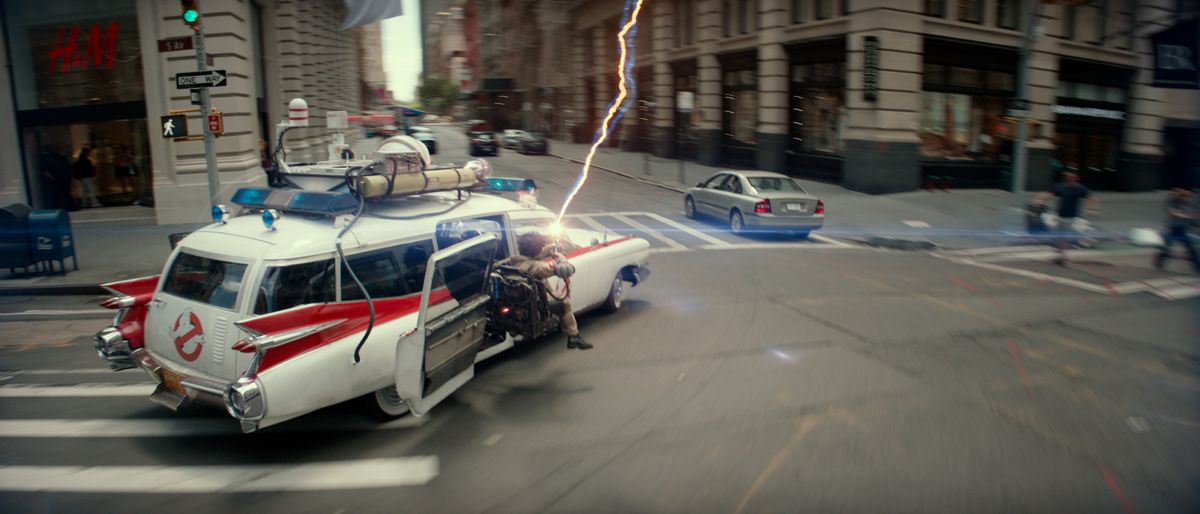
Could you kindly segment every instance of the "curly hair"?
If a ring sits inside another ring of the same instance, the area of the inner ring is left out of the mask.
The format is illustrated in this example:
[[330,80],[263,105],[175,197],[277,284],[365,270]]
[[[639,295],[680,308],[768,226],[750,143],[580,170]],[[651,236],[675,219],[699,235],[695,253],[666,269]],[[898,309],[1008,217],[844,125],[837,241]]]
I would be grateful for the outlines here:
[[545,235],[535,232],[529,232],[518,237],[518,252],[525,257],[532,259],[538,258],[544,247],[550,244],[550,239]]

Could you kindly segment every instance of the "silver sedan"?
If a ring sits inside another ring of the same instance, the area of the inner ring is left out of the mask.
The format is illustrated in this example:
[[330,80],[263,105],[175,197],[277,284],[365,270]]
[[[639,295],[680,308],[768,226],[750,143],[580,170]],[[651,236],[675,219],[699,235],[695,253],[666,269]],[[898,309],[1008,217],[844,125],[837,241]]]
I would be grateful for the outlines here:
[[693,219],[703,215],[727,221],[731,231],[737,234],[764,231],[786,231],[795,233],[798,237],[807,237],[810,232],[823,226],[825,211],[824,202],[811,195],[795,180],[779,173],[756,171],[721,171],[686,192],[684,201],[685,215]]

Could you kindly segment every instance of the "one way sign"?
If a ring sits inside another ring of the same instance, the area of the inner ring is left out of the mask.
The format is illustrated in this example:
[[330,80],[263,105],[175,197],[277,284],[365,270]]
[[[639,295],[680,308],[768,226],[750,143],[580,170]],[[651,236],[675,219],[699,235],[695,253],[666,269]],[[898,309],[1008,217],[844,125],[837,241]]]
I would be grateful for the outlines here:
[[220,87],[226,85],[227,75],[225,70],[208,70],[204,71],[180,73],[176,75],[176,83],[177,89],[189,89],[213,87]]

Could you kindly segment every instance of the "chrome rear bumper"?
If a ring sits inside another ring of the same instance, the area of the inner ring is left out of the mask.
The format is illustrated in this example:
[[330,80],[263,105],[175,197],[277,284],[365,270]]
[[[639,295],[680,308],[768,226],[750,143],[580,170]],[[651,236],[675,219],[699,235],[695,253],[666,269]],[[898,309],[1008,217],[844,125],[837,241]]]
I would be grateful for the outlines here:
[[116,327],[110,326],[101,330],[94,336],[93,343],[99,357],[108,362],[112,371],[119,371],[136,367],[131,355],[129,343]]

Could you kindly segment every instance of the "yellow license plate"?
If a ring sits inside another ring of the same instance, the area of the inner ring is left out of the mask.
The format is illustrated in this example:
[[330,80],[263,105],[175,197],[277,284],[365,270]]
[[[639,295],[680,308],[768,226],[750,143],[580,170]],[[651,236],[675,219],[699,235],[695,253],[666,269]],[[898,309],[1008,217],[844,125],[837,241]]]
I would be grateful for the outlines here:
[[183,380],[183,376],[165,369],[161,369],[161,375],[163,384],[168,388],[186,396],[187,392],[180,382]]

